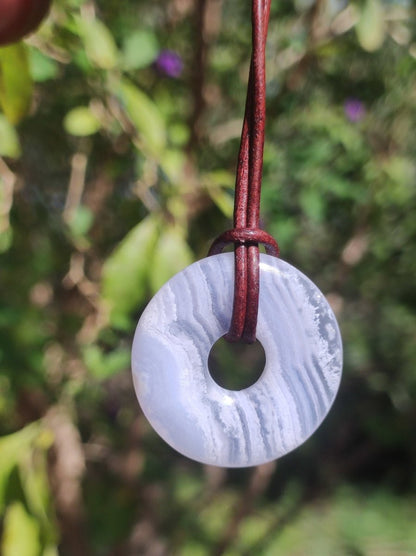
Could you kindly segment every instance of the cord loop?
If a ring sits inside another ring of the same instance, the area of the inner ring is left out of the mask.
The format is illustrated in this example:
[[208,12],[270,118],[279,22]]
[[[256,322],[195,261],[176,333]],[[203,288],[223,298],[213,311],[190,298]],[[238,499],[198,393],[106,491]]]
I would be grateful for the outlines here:
[[279,251],[276,241],[268,234],[259,228],[260,199],[262,175],[265,126],[265,92],[266,88],[265,69],[265,48],[271,0],[252,0],[252,53],[244,119],[238,160],[235,193],[234,214],[234,228],[223,233],[214,242],[209,252],[210,255],[218,253],[229,243],[235,243],[235,276],[233,314],[229,331],[225,338],[232,342],[243,341],[247,343],[255,343],[259,297],[259,252],[258,243],[265,244],[267,253],[278,256]]
[[254,245],[261,244],[265,245],[266,253],[273,256],[278,257],[279,255],[279,248],[275,239],[265,231],[259,228],[234,228],[224,232],[216,238],[211,246],[208,254],[209,256],[221,253],[228,244],[233,243],[237,246],[240,245]]

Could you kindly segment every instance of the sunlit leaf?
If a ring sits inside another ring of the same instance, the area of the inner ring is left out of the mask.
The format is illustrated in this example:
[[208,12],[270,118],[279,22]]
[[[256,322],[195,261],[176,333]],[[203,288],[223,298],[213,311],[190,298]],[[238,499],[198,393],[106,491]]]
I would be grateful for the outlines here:
[[413,189],[411,185],[414,184],[415,175],[416,169],[414,161],[406,157],[397,155],[386,158],[382,166],[384,171],[385,171],[391,180],[403,186],[409,199],[413,193]]
[[208,173],[210,174],[203,175],[203,182],[209,195],[219,209],[227,218],[231,218],[233,214],[234,204],[234,199],[230,192],[234,184],[235,178],[230,172],[221,170]]
[[183,151],[170,149],[165,151],[163,157],[160,162],[161,168],[168,178],[172,183],[178,183],[182,177],[184,166],[186,159]]
[[138,308],[145,298],[147,286],[148,275],[152,265],[151,261],[154,255],[154,249],[158,232],[158,223],[156,217],[148,216],[132,229],[106,261],[102,270],[102,297],[110,306],[111,311],[110,316],[112,323],[115,324],[122,319],[132,310]]
[[154,33],[146,30],[138,30],[127,37],[123,45],[123,65],[126,70],[139,69],[147,66],[153,62],[157,56],[159,49],[158,42]]
[[97,117],[93,113],[89,107],[85,106],[79,106],[68,112],[64,119],[64,127],[67,133],[77,136],[88,136],[97,132],[101,128],[101,123]]
[[231,218],[233,214],[234,206],[234,202],[232,196],[225,190],[219,187],[209,188],[208,192],[211,198],[215,204],[220,210],[227,218]]
[[11,46],[0,48],[0,105],[4,113],[12,124],[16,124],[20,122],[25,115],[29,112],[32,96],[32,81],[30,73],[27,50],[26,46],[22,43],[18,43]]
[[19,431],[4,437],[0,438],[0,513],[4,507],[5,499],[5,495],[7,487],[8,479],[13,468],[15,468],[39,433],[39,428],[38,424],[32,424]]
[[366,0],[362,10],[360,18],[356,26],[357,37],[362,48],[370,52],[374,51],[380,48],[384,41],[385,33],[384,10],[380,0]]
[[38,556],[41,548],[40,539],[40,531],[39,526],[35,518],[28,514],[23,504],[17,501],[8,507],[4,520],[4,526],[2,544],[2,556]]
[[150,282],[153,293],[155,292],[169,279],[178,272],[193,262],[193,255],[189,246],[180,231],[170,226],[164,229],[156,246],[153,261],[150,270]]
[[3,114],[0,114],[0,156],[15,158],[19,157],[21,153],[20,142],[17,133],[15,129]]
[[178,147],[184,147],[189,140],[190,132],[189,126],[182,123],[174,123],[169,126],[169,134],[170,142],[174,145]]
[[27,504],[30,510],[44,526],[49,527],[51,517],[50,512],[50,490],[48,480],[46,454],[45,450],[38,449],[35,458],[33,453],[27,450],[23,455],[19,464],[19,471],[20,479]]
[[118,52],[116,44],[110,31],[101,20],[93,18],[78,19],[79,31],[84,43],[87,56],[93,64],[102,69],[111,69],[116,66],[118,59]]
[[131,121],[135,127],[145,147],[155,156],[159,158],[161,156],[166,143],[166,127],[162,116],[157,106],[150,99],[146,94],[130,82],[124,79],[120,85],[118,92],[121,101]]

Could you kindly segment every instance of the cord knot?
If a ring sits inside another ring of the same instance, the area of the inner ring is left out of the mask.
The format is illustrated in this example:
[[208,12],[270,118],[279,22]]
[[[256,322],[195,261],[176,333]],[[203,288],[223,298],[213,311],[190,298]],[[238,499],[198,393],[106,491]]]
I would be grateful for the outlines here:
[[234,228],[226,231],[215,240],[210,249],[209,255],[219,254],[228,243],[235,243],[235,267],[233,312],[229,330],[225,338],[232,342],[242,341],[248,343],[255,343],[259,297],[259,251],[258,244],[265,244],[267,254],[279,256],[279,249],[277,243],[269,234],[259,228],[259,220],[266,110],[265,101],[266,80],[265,75],[265,48],[270,10],[271,0],[252,0],[252,53],[245,111],[237,168],[234,210]]

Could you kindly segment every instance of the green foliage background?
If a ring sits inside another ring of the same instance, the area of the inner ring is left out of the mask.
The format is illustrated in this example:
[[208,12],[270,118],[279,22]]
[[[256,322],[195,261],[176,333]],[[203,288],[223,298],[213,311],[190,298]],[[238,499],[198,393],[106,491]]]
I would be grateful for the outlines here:
[[[224,470],[202,466],[177,455],[153,433],[135,401],[129,369],[129,352],[135,324],[149,297],[174,273],[206,253],[211,240],[230,225],[235,166],[250,57],[250,2],[214,0],[93,1],[55,0],[47,21],[38,32],[21,43],[0,49],[0,552],[5,556],[102,555],[353,555],[416,554],[416,444],[415,440],[416,397],[416,16],[411,2],[370,0],[354,3],[324,0],[273,1],[267,52],[267,129],[262,206],[264,227],[278,239],[283,257],[311,277],[327,295],[339,319],[345,346],[345,374],[336,403],[320,430],[298,450],[275,463],[247,470]],[[183,60],[183,72],[176,79],[163,74],[154,63],[160,51],[174,50]],[[238,357],[228,371],[232,378],[239,368]]]

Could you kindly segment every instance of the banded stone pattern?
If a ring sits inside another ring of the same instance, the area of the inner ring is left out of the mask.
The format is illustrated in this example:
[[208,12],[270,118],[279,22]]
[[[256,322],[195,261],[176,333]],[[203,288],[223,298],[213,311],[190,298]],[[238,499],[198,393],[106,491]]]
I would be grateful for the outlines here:
[[132,351],[132,365],[135,390],[143,411],[154,428],[167,443],[186,456],[203,463],[227,467],[241,467],[261,464],[284,455],[303,443],[316,429],[329,411],[339,386],[342,368],[342,343],[336,319],[324,296],[308,278],[295,268],[282,260],[264,254],[260,255],[260,297],[257,336],[265,351],[266,361],[264,371],[256,383],[245,389],[238,391],[223,389],[212,379],[208,367],[208,356],[212,346],[228,330],[232,309],[234,274],[233,253],[225,253],[207,258],[193,264],[175,276],[158,291],[145,310],[137,326]]

